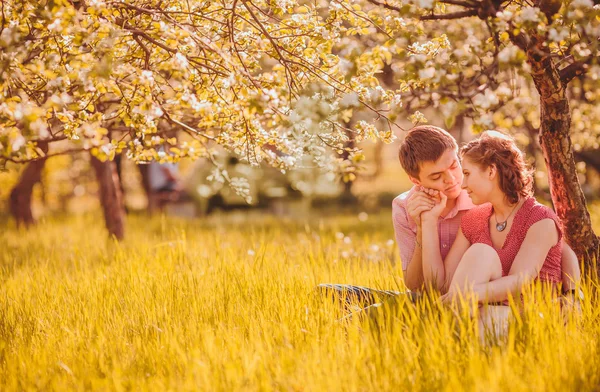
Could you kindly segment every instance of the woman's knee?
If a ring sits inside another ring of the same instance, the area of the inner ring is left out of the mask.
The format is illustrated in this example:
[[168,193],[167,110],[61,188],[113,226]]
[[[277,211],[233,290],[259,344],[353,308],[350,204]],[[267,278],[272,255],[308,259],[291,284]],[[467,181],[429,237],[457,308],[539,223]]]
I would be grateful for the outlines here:
[[500,260],[497,251],[492,247],[486,244],[480,243],[474,243],[469,247],[465,253],[465,256],[469,255],[470,256],[475,256],[478,258],[483,258],[493,260],[495,259]]
[[497,251],[492,247],[488,245],[480,243],[475,243],[470,246],[464,254],[463,259],[469,259],[476,264],[474,264],[478,270],[484,270],[490,272],[490,279],[493,279],[502,276],[502,265]]

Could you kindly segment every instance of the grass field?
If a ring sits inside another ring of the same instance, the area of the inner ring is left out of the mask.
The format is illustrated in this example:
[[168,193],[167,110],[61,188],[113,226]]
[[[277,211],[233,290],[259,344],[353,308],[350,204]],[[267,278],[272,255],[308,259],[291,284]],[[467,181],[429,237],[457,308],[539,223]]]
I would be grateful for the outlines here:
[[[311,294],[316,283],[339,282],[402,290],[401,268],[392,262],[397,259],[389,211],[374,215],[317,217],[303,221],[269,217],[231,215],[200,221],[133,217],[128,221],[127,240],[120,244],[106,239],[100,214],[48,220],[28,232],[18,231],[8,223],[0,224],[0,390],[266,390],[305,391],[343,390],[352,391],[453,390],[536,390],[600,390],[600,310],[594,285],[584,287],[587,295],[580,316],[570,318],[565,326],[557,307],[541,300],[536,306],[526,300],[524,311],[511,327],[506,341],[481,346],[476,324],[434,304],[427,310],[404,307],[391,321],[379,327],[356,321],[347,324],[335,322],[342,314],[331,302]],[[600,228],[600,205],[592,208],[597,232]]]

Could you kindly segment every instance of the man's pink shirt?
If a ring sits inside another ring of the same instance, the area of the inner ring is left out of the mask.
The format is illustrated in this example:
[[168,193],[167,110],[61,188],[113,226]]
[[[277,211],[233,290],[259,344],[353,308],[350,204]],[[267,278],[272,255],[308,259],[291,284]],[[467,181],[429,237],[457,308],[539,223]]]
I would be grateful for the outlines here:
[[[408,214],[406,208],[409,197],[416,191],[417,187],[415,186],[408,191],[396,197],[393,202],[392,209],[393,224],[395,233],[396,242],[399,248],[403,271],[407,269],[408,265],[412,259],[416,243],[417,225]],[[438,221],[438,231],[440,239],[440,250],[442,259],[445,259],[454,241],[459,230],[462,216],[469,210],[475,207],[466,191],[463,190],[460,194],[454,207],[445,217],[440,217]]]

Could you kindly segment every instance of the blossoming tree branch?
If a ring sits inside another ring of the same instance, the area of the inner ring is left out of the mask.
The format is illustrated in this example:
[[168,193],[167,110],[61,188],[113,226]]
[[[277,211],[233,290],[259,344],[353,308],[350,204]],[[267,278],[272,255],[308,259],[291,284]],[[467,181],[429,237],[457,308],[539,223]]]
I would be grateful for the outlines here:
[[[322,12],[290,2],[278,4],[248,0],[228,2],[132,1],[2,1],[2,20],[0,28],[2,55],[0,123],[2,128],[0,143],[0,161],[22,163],[42,160],[52,156],[86,150],[91,152],[106,203],[119,198],[109,160],[121,152],[137,162],[153,160],[172,161],[185,157],[214,159],[215,147],[222,146],[254,165],[263,161],[285,170],[307,155],[320,166],[351,171],[351,165],[338,165],[337,153],[345,152],[348,161],[356,163],[362,159],[359,148],[349,150],[343,145],[348,131],[357,133],[357,139],[368,138],[392,141],[394,124],[386,115],[400,102],[397,93],[379,88],[368,54],[352,75],[334,52],[335,43],[341,35],[364,28],[367,23],[348,10],[342,13],[335,8]],[[352,109],[360,105],[370,109],[386,121],[386,128],[379,130],[369,123],[359,123],[351,130],[346,129],[344,120]],[[233,184],[242,195],[248,195],[242,179],[229,179],[227,172],[216,167],[213,178]],[[185,141],[163,137],[174,129],[189,136]],[[111,232],[122,237],[122,223],[116,222]],[[167,150],[155,148],[166,143],[171,146]]]

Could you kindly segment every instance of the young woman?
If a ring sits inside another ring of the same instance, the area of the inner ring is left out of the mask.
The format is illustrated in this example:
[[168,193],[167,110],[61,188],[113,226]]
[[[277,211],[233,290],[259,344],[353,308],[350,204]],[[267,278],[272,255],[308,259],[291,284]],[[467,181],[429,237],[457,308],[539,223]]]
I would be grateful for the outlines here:
[[532,173],[527,167],[522,153],[510,137],[495,131],[488,131],[461,148],[462,166],[464,178],[462,186],[468,193],[476,207],[463,216],[459,233],[444,263],[444,278],[446,294],[441,298],[445,302],[452,302],[459,294],[473,293],[479,302],[494,305],[484,309],[481,320],[486,323],[498,317],[505,319],[510,315],[507,300],[510,292],[517,298],[523,286],[537,279],[556,289],[561,282],[561,228],[558,218],[552,210],[538,203],[532,195]]

